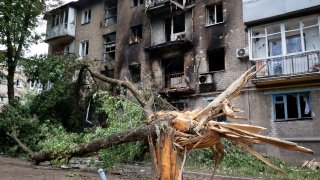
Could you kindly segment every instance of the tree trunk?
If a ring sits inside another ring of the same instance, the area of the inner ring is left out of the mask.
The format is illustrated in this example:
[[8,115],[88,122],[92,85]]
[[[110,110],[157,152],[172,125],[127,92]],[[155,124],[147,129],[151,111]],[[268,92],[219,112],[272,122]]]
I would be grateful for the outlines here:
[[7,93],[9,101],[9,105],[10,104],[14,101],[15,96],[14,89],[15,81],[14,83],[15,69],[16,68],[13,64],[13,62],[9,61],[8,66],[7,84],[7,91],[8,89]]

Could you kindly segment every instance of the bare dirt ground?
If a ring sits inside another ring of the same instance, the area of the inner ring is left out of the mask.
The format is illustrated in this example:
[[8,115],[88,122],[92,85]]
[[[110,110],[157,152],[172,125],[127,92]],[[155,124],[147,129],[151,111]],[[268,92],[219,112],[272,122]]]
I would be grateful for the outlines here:
[[[71,180],[75,179],[79,180],[86,179],[90,180],[91,179],[97,180],[99,177],[98,173],[90,172],[85,171],[77,169],[58,169],[47,165],[37,166],[33,165],[29,162],[20,159],[0,156],[0,179],[3,180]],[[125,179],[139,179],[136,177],[131,177],[123,175],[112,175],[108,174],[107,176],[108,180]]]

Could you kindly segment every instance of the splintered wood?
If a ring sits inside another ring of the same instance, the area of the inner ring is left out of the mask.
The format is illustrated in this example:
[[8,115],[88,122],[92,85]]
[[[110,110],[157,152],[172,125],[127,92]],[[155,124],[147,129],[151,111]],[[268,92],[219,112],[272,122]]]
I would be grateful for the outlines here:
[[[245,119],[237,116],[237,113],[241,112],[240,109],[233,106],[233,100],[239,96],[240,92],[245,85],[259,69],[255,72],[253,67],[252,67],[234,82],[222,93],[211,102],[208,106],[201,110],[197,109],[190,111],[181,112],[175,111],[160,111],[149,117],[148,122],[150,124],[158,124],[157,119],[161,119],[160,116],[171,115],[175,117],[170,120],[168,131],[173,131],[175,135],[169,136],[157,135],[161,142],[158,146],[162,146],[160,155],[157,147],[157,160],[160,162],[162,175],[170,179],[176,179],[176,165],[169,164],[168,160],[175,160],[176,156],[176,151],[172,150],[172,147],[180,151],[203,148],[211,148],[215,158],[215,168],[213,172],[214,174],[216,168],[220,163],[223,156],[223,148],[221,144],[221,138],[225,138],[239,145],[245,150],[262,161],[270,167],[280,172],[284,172],[282,170],[271,163],[260,154],[253,149],[251,145],[256,144],[271,144],[278,147],[290,150],[313,154],[315,153],[307,148],[299,146],[295,143],[283,140],[277,138],[269,137],[257,134],[266,128],[245,124],[241,124],[222,122],[217,122],[217,118],[222,115],[226,115],[230,118],[235,119]],[[165,168],[170,167],[170,166],[175,169],[168,169],[165,173]],[[172,137],[171,141],[167,138]]]

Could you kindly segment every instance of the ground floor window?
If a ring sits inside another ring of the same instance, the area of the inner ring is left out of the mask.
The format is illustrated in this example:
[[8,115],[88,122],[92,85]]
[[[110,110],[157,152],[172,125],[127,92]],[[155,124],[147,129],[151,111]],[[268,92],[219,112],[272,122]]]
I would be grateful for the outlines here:
[[311,102],[311,98],[309,92],[305,92],[303,93],[293,93],[287,94],[273,95],[274,113],[274,119],[278,121],[279,120],[286,120],[305,119],[309,119],[312,117]]

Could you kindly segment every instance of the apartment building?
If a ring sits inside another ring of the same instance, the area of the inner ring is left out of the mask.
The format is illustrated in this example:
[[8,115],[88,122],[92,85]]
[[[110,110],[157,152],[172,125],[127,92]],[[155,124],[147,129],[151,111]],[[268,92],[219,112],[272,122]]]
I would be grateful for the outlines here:
[[[320,1],[305,2],[303,7],[296,1],[296,7],[287,7],[289,3],[284,0],[278,0],[276,4],[261,0],[147,0],[80,0],[76,2],[71,2],[49,12],[45,17],[47,21],[47,34],[46,41],[49,45],[49,54],[70,55],[85,61],[89,61],[91,65],[106,76],[121,79],[129,79],[141,89],[152,79],[154,89],[180,110],[185,110],[205,106],[224,90],[238,77],[249,68],[255,64],[260,67],[264,65],[263,69],[245,89],[235,103],[245,112],[241,116],[248,117],[250,123],[264,126],[268,128],[265,134],[304,143],[308,147],[319,150],[320,133],[319,110],[319,97],[317,82],[319,75],[313,68],[317,68],[318,57],[319,19],[316,12],[320,5]],[[291,158],[287,152],[283,152],[275,148],[257,147],[261,151],[266,151],[274,155]],[[260,14],[261,8],[269,8],[272,13],[266,13]],[[290,29],[286,29],[286,22],[292,23]],[[298,42],[301,44],[300,49],[293,44]],[[302,26],[303,20],[306,15],[306,25]],[[220,117],[219,120],[226,120],[226,117]],[[269,37],[275,37],[272,42]],[[296,23],[300,24],[297,29]]]

